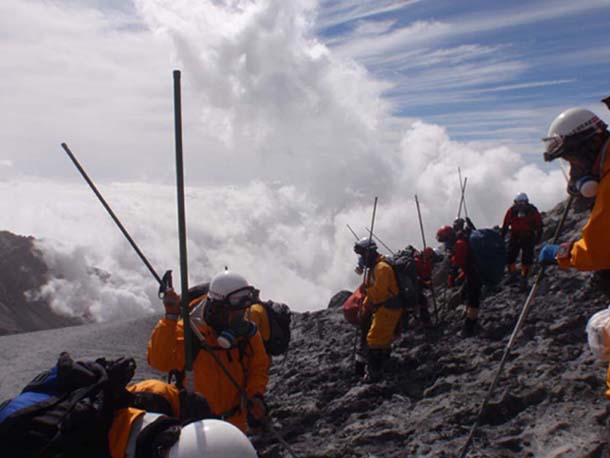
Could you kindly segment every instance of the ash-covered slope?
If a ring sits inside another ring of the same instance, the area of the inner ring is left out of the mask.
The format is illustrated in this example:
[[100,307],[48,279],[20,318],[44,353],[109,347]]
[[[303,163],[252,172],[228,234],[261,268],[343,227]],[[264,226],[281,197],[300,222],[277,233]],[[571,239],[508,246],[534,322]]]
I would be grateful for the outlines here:
[[[392,358],[382,382],[366,385],[351,374],[355,330],[343,320],[340,308],[296,315],[294,322],[294,342],[287,362],[277,361],[272,370],[270,401],[277,427],[300,457],[402,457],[413,456],[446,457],[455,456],[462,446],[495,374],[505,347],[527,295],[514,287],[504,287],[499,293],[484,299],[481,308],[482,334],[464,341],[458,333],[462,323],[463,309],[440,310],[442,321],[434,335],[427,335],[415,325],[395,343]],[[610,411],[604,395],[606,365],[593,359],[586,344],[585,324],[589,316],[607,305],[607,299],[590,288],[589,274],[561,271],[554,267],[549,269],[524,327],[514,347],[470,452],[470,457],[609,457],[607,419]],[[566,224],[563,240],[576,238],[588,214],[571,214]],[[545,239],[550,237],[563,209],[562,204],[545,216]],[[261,442],[261,457],[287,456],[279,445]]]
[[[526,296],[515,287],[505,287],[499,293],[483,299],[481,310],[482,334],[464,341],[458,334],[463,318],[463,309],[441,308],[442,321],[435,333],[427,335],[415,324],[397,341],[384,380],[375,384],[364,384],[352,374],[352,364],[355,330],[344,321],[340,308],[295,315],[293,319],[293,340],[287,360],[278,357],[273,363],[267,397],[276,427],[300,458],[371,457],[453,457],[462,446],[495,373]],[[603,395],[606,366],[591,356],[586,343],[585,324],[590,315],[606,306],[607,300],[591,288],[587,274],[550,268],[530,314],[516,343],[472,447],[469,457],[580,457],[599,458],[609,456],[607,421],[610,411]],[[146,363],[146,343],[159,316],[152,316],[130,321],[90,325],[0,337],[0,400],[13,396],[37,373],[53,364],[61,351],[70,351],[75,358],[134,356],[138,364],[136,379],[164,376],[150,369]],[[269,435],[254,440],[263,458],[289,456],[277,441]],[[563,239],[575,238],[588,215],[583,213],[569,216]],[[561,205],[545,216],[545,239],[550,236],[562,210]]]
[[0,231],[0,335],[54,328],[77,324],[82,321],[76,319],[57,314],[51,309],[46,301],[28,297],[27,293],[36,291],[48,281],[48,269],[40,254],[34,246],[34,238],[19,236],[6,231]]

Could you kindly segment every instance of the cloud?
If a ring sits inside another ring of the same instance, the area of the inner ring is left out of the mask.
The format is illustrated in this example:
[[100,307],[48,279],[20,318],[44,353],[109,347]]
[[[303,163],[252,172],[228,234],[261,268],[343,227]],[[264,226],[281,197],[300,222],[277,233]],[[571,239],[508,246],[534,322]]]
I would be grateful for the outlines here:
[[[160,309],[154,280],[64,157],[58,143],[66,139],[121,220],[160,274],[166,269],[179,270],[174,181],[171,68],[182,68],[190,281],[204,281],[227,266],[246,275],[262,292],[263,297],[283,301],[299,311],[321,308],[338,289],[353,289],[359,280],[354,273],[353,237],[345,227],[346,222],[362,233],[370,221],[373,196],[380,196],[377,232],[393,248],[421,243],[412,195],[420,196],[428,243],[438,226],[452,222],[459,202],[458,165],[468,179],[467,205],[474,222],[482,226],[498,224],[516,192],[525,190],[539,208],[549,208],[563,197],[563,180],[558,171],[547,172],[526,162],[516,151],[492,141],[485,145],[456,141],[442,125],[396,117],[383,95],[391,86],[371,75],[364,66],[328,47],[315,36],[316,2],[311,0],[219,1],[211,2],[137,0],[138,17],[121,19],[118,29],[110,13],[80,7],[60,8],[54,3],[9,1],[17,13],[0,47],[14,57],[15,66],[2,61],[8,77],[1,82],[13,118],[5,114],[0,127],[7,136],[7,160],[14,162],[14,174],[0,179],[0,228],[39,237],[54,276],[42,292],[59,309],[105,321]],[[476,76],[469,53],[490,52],[484,46],[446,51],[465,68],[459,83],[468,88],[467,75]],[[477,77],[484,82],[520,67],[508,59],[490,63]],[[37,33],[22,27],[31,16]],[[449,85],[440,75],[434,83]],[[421,68],[427,67],[422,53]]]

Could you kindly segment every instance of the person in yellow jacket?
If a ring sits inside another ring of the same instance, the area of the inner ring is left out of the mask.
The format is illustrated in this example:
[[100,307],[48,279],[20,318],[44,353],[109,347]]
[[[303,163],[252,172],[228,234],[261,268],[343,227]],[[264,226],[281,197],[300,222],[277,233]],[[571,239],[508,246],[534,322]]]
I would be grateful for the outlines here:
[[[557,263],[560,268],[573,268],[583,271],[594,271],[594,282],[605,294],[610,294],[610,158],[610,133],[607,125],[592,112],[581,108],[573,108],[561,113],[552,123],[545,141],[546,149],[544,157],[547,162],[560,157],[570,163],[570,177],[568,185],[568,192],[573,195],[595,200],[589,219],[583,229],[581,239],[558,245],[547,244],[542,249],[539,256],[539,262],[546,264]],[[606,397],[610,400],[610,365],[607,374],[607,386]],[[610,100],[603,101],[610,107]]]
[[354,250],[361,258],[361,262],[368,270],[363,284],[364,290],[363,309],[371,312],[363,321],[360,349],[356,357],[356,373],[361,376],[365,371],[365,381],[375,381],[379,379],[385,363],[390,354],[391,346],[395,331],[402,315],[402,308],[398,297],[399,289],[393,269],[377,251],[377,244],[369,238],[363,238],[354,244]]
[[[229,379],[213,356],[202,348],[193,362],[194,386],[196,391],[204,396],[215,416],[232,423],[243,431],[247,430],[247,422],[253,427],[258,427],[265,421],[267,412],[264,397],[268,379],[269,358],[266,353],[261,336],[255,324],[245,319],[244,310],[256,300],[256,291],[240,274],[224,271],[212,279],[207,297],[202,308],[202,317],[196,325],[209,346],[232,376],[246,392],[248,400],[244,403],[240,392]],[[183,322],[178,320],[180,297],[170,290],[165,293],[164,300],[166,315],[157,324],[148,343],[148,364],[159,371],[183,370],[185,363]]]

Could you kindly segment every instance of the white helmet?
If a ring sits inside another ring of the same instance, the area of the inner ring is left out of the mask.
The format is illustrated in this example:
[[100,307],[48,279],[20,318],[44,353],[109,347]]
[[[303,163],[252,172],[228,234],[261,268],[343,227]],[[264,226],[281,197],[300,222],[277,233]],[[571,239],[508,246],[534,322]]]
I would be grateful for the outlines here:
[[526,204],[530,202],[526,193],[519,193],[514,199],[514,203],[519,204]]
[[245,434],[232,424],[219,420],[208,419],[190,423],[183,427],[178,441],[169,450],[168,458],[257,458],[257,453]]
[[229,306],[235,308],[244,308],[251,304],[255,290],[242,275],[226,270],[216,275],[211,281],[208,296],[212,300],[224,302]]
[[587,140],[597,133],[601,133],[607,129],[607,125],[602,121],[592,111],[582,108],[572,108],[563,112],[556,117],[551,124],[547,136],[543,140],[546,146],[544,155],[545,161],[550,161],[562,156],[574,145],[566,145],[566,137],[572,136],[576,134],[581,134],[574,139],[578,142]]
[[354,246],[354,251],[358,254],[362,255],[369,251],[377,251],[377,245],[374,240],[368,237],[364,237],[357,241]]

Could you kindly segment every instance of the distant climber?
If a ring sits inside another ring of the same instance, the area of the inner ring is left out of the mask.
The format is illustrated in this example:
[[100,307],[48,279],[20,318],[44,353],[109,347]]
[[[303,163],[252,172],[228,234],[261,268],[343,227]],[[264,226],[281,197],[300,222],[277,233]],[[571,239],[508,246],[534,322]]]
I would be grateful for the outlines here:
[[363,238],[354,244],[354,252],[360,256],[367,271],[362,285],[364,296],[363,302],[364,316],[361,322],[361,335],[359,349],[356,358],[356,373],[364,376],[366,381],[373,382],[379,380],[385,364],[391,352],[391,345],[395,331],[402,315],[402,305],[399,299],[399,287],[392,267],[386,261],[384,256],[378,253],[376,243],[368,238]]
[[[244,277],[236,273],[225,271],[212,278],[208,295],[203,304],[200,320],[197,326],[211,349],[246,392],[248,397],[247,405],[243,405],[239,391],[228,378],[214,357],[202,348],[197,348],[196,355],[193,360],[194,388],[208,401],[215,416],[228,421],[246,432],[246,424],[257,429],[266,419],[266,406],[264,396],[268,380],[269,359],[266,353],[262,339],[255,324],[245,319],[243,311],[257,300],[256,290]],[[155,369],[167,372],[183,369],[185,364],[183,322],[178,320],[180,297],[170,289],[164,296],[165,316],[157,324],[148,343],[148,363]]]
[[456,233],[451,226],[443,226],[437,232],[436,238],[438,242],[443,243],[449,256],[451,268],[448,277],[448,287],[452,288],[462,282],[466,298],[466,308],[465,319],[462,331],[462,337],[472,337],[479,331],[478,319],[478,315],[482,285],[481,279],[475,265],[475,260],[469,242],[468,236],[462,231]]
[[432,328],[432,322],[430,316],[427,299],[425,294],[425,290],[429,290],[432,286],[432,274],[434,265],[442,260],[443,256],[438,254],[430,247],[426,247],[422,252],[415,255],[415,260],[417,268],[418,292],[417,308],[419,309],[419,318],[425,328],[428,329]]
[[[514,199],[513,204],[507,211],[504,218],[501,231],[502,239],[509,235],[507,254],[507,267],[509,278],[507,283],[515,283],[519,278],[521,290],[527,289],[527,278],[534,259],[534,249],[536,244],[540,241],[542,234],[542,218],[536,207],[530,203],[527,194],[521,192]],[[519,255],[521,251],[521,266],[520,279],[517,270],[516,262]]]
[[546,145],[544,158],[547,162],[561,157],[570,163],[569,181],[567,190],[569,194],[587,199],[591,199],[594,203],[589,219],[583,229],[581,238],[558,245],[545,245],[538,256],[541,263],[552,264],[557,263],[561,269],[574,268],[583,271],[595,271],[594,281],[606,294],[610,293],[610,180],[608,176],[610,171],[610,161],[608,155],[610,148],[610,133],[606,124],[591,111],[581,108],[572,108],[563,112],[551,123],[547,137],[543,139]]

